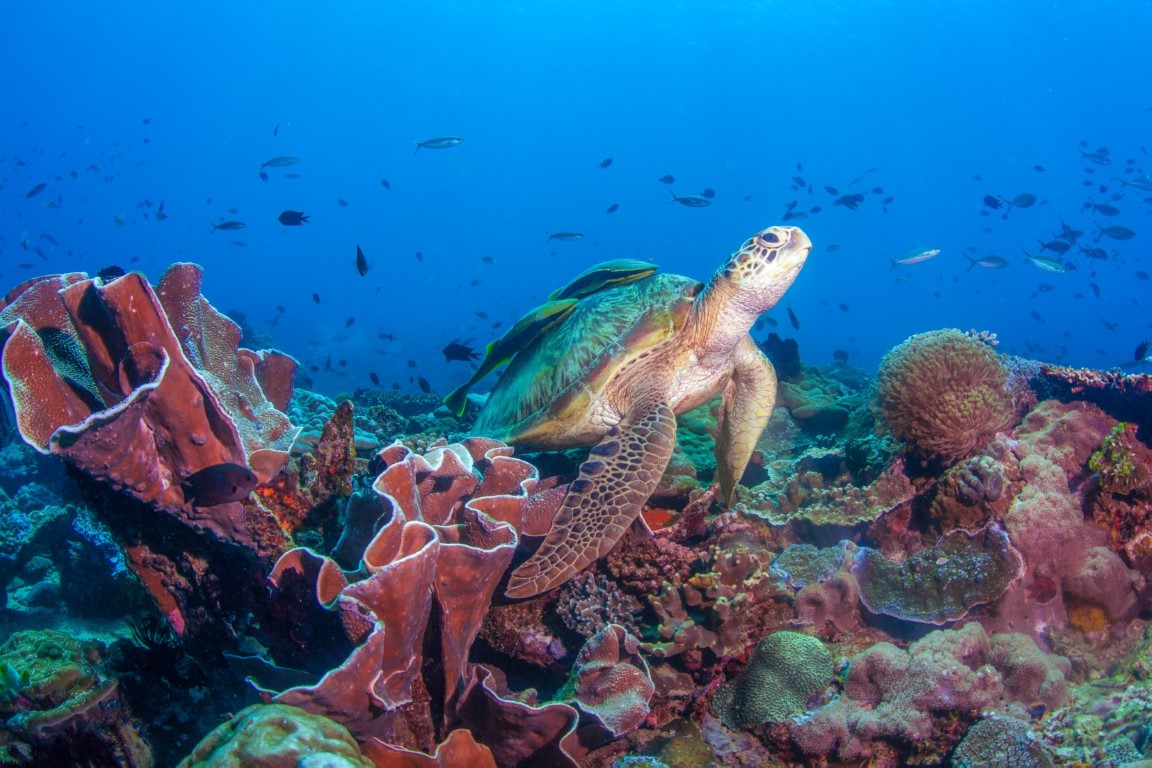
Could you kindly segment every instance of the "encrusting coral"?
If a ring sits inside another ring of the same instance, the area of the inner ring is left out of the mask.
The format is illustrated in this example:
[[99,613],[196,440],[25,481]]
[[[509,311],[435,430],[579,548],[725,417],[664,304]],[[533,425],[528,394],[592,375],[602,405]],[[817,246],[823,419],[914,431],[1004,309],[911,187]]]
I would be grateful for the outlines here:
[[878,376],[878,393],[880,409],[889,428],[917,453],[951,462],[971,455],[995,437],[996,433],[1010,428],[1015,420],[1015,407],[1008,386],[1008,370],[991,347],[957,330],[942,330],[912,336],[887,354],[881,364]]

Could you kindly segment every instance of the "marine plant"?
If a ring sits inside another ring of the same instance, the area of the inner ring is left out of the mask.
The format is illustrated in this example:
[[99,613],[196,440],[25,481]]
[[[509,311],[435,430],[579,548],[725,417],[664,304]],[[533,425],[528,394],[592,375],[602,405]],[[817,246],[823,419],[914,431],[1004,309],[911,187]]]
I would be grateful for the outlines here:
[[1118,422],[1104,439],[1100,447],[1089,459],[1088,466],[1098,479],[1102,489],[1106,491],[1121,491],[1130,485],[1136,473],[1136,463],[1133,459],[1131,446],[1127,443],[1130,438],[1129,422]]
[[882,361],[878,376],[879,407],[891,433],[906,442],[912,451],[930,458],[938,458],[950,463],[971,455],[988,443],[997,433],[1011,427],[1015,418],[1015,409],[1008,385],[1008,369],[987,345],[957,330],[947,329],[914,335],[890,351]]

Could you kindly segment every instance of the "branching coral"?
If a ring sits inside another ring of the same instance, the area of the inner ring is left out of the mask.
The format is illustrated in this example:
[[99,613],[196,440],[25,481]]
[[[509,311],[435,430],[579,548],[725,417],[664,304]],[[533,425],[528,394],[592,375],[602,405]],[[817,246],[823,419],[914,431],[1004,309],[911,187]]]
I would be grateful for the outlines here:
[[1008,370],[988,346],[957,330],[942,330],[913,336],[889,352],[882,361],[878,378],[879,406],[892,432],[920,454],[952,461],[971,455],[1000,432],[1011,427],[1015,418],[1015,408],[1008,386]]

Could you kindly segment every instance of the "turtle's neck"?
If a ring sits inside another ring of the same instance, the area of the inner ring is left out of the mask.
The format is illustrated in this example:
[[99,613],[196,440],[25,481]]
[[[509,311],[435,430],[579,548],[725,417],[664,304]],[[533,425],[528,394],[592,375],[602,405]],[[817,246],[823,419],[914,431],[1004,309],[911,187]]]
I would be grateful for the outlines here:
[[693,307],[693,335],[691,342],[702,363],[714,356],[728,356],[748,333],[761,313],[760,307],[750,306],[738,287],[720,271],[713,275]]

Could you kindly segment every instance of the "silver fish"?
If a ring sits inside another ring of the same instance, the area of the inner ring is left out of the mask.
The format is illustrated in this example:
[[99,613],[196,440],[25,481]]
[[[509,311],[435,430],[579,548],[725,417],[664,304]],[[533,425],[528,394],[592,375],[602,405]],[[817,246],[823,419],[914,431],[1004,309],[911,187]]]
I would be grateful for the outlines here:
[[711,200],[707,198],[696,196],[677,196],[672,192],[672,198],[671,202],[677,202],[687,207],[701,208],[711,206]]
[[575,241],[583,238],[585,234],[578,232],[557,232],[555,233],[549,233],[546,243],[554,239],[562,241]]
[[938,248],[923,248],[911,251],[900,258],[891,260],[893,268],[898,265],[911,265],[921,263],[931,259],[938,255],[942,250]]
[[442,149],[454,147],[460,144],[464,140],[459,137],[437,137],[421,141],[416,142],[416,148],[414,154],[422,148],[435,149]]

